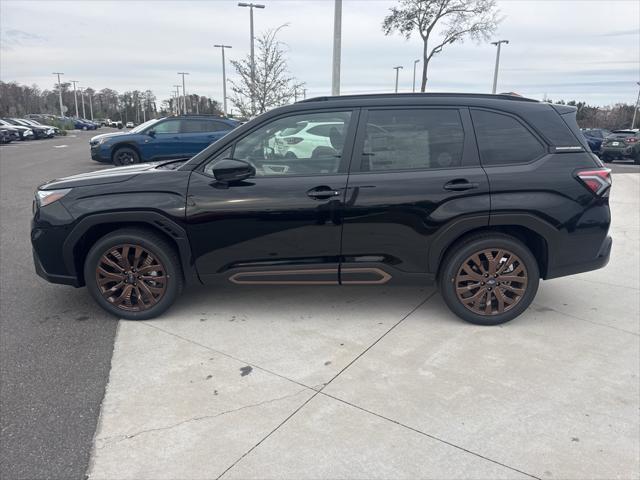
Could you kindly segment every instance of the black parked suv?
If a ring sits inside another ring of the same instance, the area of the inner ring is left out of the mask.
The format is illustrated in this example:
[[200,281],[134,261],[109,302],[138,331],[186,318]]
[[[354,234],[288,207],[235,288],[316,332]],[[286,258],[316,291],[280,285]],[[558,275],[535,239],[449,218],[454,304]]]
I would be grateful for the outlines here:
[[52,181],[38,188],[31,236],[37,273],[51,282],[87,287],[98,303],[109,312],[126,319],[149,319],[167,310],[187,283],[254,285],[377,285],[397,283],[437,283],[449,308],[460,317],[476,324],[493,325],[513,319],[526,309],[535,296],[540,278],[549,279],[600,268],[607,264],[611,249],[609,205],[610,172],[589,149],[575,122],[575,108],[510,96],[465,94],[404,94],[315,98],[270,111],[236,129],[189,160],[164,162],[111,169]]

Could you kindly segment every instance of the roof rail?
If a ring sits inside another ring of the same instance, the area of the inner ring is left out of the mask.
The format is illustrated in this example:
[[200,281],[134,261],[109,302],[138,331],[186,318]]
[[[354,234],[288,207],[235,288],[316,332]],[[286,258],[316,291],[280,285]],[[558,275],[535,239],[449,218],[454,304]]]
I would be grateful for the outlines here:
[[396,93],[368,94],[345,95],[337,96],[321,96],[302,100],[296,103],[305,103],[336,100],[347,100],[363,98],[378,99],[404,97],[426,98],[430,97],[434,98],[443,97],[454,97],[477,98],[494,99],[529,102],[539,102],[538,100],[522,97],[515,94],[493,94],[471,93],[439,93]]

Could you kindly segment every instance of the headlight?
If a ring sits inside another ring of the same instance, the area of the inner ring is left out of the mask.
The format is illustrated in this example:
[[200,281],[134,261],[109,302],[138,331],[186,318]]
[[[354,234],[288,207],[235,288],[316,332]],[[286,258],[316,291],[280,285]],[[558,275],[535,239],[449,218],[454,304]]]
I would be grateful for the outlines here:
[[25,136],[33,135],[33,131],[31,129],[27,129],[24,133]]
[[42,207],[46,206],[60,199],[70,192],[72,189],[61,189],[57,190],[38,190],[36,193],[36,197],[39,205]]

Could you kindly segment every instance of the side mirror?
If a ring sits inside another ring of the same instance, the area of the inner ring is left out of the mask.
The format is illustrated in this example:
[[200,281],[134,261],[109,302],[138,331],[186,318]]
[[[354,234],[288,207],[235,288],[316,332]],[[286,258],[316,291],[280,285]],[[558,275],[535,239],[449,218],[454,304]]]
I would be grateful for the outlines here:
[[228,183],[240,181],[244,180],[253,176],[256,174],[255,168],[253,166],[246,162],[239,160],[227,158],[216,163],[213,168],[212,172],[217,181]]
[[153,130],[149,130],[148,132],[147,130],[147,135],[153,138],[155,138],[156,132]]

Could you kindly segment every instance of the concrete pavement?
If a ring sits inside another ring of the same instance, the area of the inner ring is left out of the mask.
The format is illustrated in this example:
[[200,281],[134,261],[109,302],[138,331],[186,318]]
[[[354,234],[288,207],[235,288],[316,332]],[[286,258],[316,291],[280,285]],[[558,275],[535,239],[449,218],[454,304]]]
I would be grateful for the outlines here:
[[639,478],[640,426],[639,418],[640,312],[640,174],[615,175],[612,196],[614,250],[607,269],[542,283],[534,304],[523,316],[506,325],[490,328],[466,324],[449,313],[434,290],[405,287],[245,287],[191,290],[164,317],[148,322],[119,322],[112,365],[89,470],[90,479],[315,478],[567,478],[584,479]]

